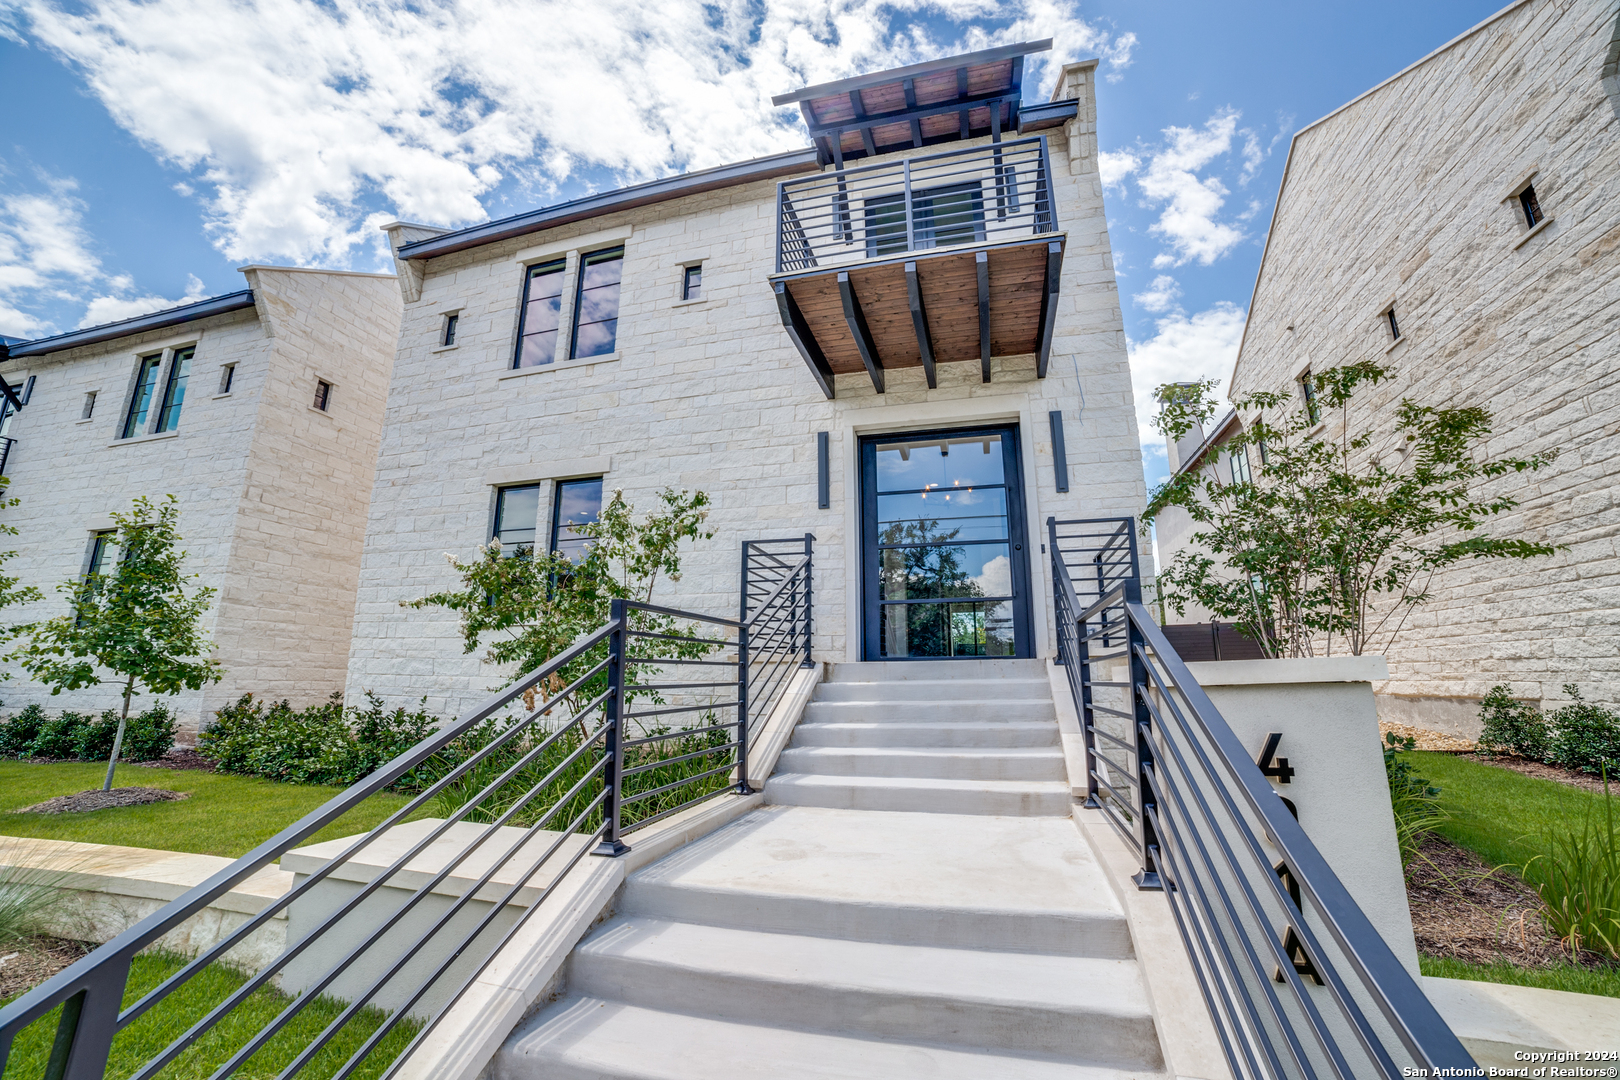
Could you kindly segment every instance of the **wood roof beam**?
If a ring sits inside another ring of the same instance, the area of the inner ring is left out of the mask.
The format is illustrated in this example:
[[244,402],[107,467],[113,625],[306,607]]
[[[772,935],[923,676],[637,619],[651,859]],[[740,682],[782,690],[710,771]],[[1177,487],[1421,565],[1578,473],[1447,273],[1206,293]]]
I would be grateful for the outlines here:
[[777,281],[774,286],[780,316],[790,339],[796,347],[809,368],[814,379],[828,400],[835,399],[834,374],[813,333],[784,281]]
[[935,362],[925,308],[918,278],[916,262],[907,262],[904,266],[907,290],[907,299],[927,384],[930,389],[937,387]]
[[865,367],[878,394],[885,393],[884,374],[881,359],[858,298],[855,294],[847,271],[840,271],[837,275],[837,285],[842,303],[844,318]]
[[1047,374],[1050,351],[1053,337],[1060,285],[1063,250],[1061,241],[1053,241],[1048,244],[1045,281],[1042,296],[1037,345],[1037,377],[1044,379]]
[[981,371],[983,383],[990,383],[992,378],[991,358],[990,298],[988,260],[987,252],[981,250],[975,253],[979,326]]

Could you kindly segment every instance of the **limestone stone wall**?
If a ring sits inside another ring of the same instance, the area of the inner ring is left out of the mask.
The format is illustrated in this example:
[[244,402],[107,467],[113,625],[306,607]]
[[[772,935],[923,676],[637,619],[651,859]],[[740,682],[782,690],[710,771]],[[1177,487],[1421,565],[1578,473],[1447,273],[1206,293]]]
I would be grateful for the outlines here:
[[[783,330],[768,279],[773,266],[775,184],[763,182],[704,193],[435,258],[418,268],[401,268],[407,301],[372,501],[348,679],[350,696],[370,688],[391,700],[428,695],[430,707],[446,714],[463,710],[508,676],[463,653],[454,614],[404,610],[399,603],[455,584],[445,552],[467,558],[490,537],[496,486],[597,473],[643,510],[665,485],[709,492],[716,538],[689,551],[681,581],[662,588],[659,601],[722,615],[737,610],[739,544],[745,539],[815,533],[815,649],[823,660],[850,660],[858,654],[857,439],[860,433],[1008,420],[1021,424],[1036,626],[1046,628],[1050,617],[1042,549],[1045,518],[1138,514],[1145,498],[1121,318],[1089,119],[1094,113],[1091,65],[1074,65],[1063,84],[1082,97],[1082,117],[1052,139],[1057,217],[1068,238],[1049,376],[1037,381],[1033,356],[996,358],[992,383],[982,384],[977,364],[941,364],[938,389],[927,390],[921,368],[888,371],[888,392],[878,396],[865,376],[838,377],[836,400],[825,400]],[[512,371],[524,263],[552,253],[568,257],[622,242],[626,247],[616,355]],[[1071,492],[1056,494],[1047,412],[1063,411]],[[830,432],[831,508],[817,509],[816,432]],[[679,300],[682,266],[703,261],[703,299]],[[439,346],[444,315],[459,312],[457,345]],[[538,520],[549,523],[552,484],[546,483]],[[1051,652],[1049,630],[1038,629],[1042,654]],[[393,239],[422,233],[398,226]]]
[[[1495,683],[1508,683],[1519,696],[1555,703],[1562,683],[1578,682],[1592,700],[1620,700],[1620,501],[1620,110],[1611,72],[1620,8],[1613,0],[1524,0],[1295,137],[1232,386],[1234,393],[1289,387],[1304,368],[1370,359],[1393,366],[1397,377],[1372,393],[1377,416],[1385,421],[1402,397],[1437,406],[1482,405],[1494,412],[1490,455],[1561,452],[1555,466],[1534,475],[1510,475],[1485,490],[1514,496],[1523,506],[1489,525],[1492,532],[1567,544],[1557,556],[1528,562],[1465,563],[1433,580],[1433,599],[1412,612],[1388,653],[1392,678],[1381,688],[1390,718],[1468,732],[1479,696]],[[1548,220],[1532,231],[1515,194],[1528,179]],[[1402,335],[1395,341],[1385,314],[1393,306]]]
[[[6,538],[17,553],[6,569],[46,592],[45,600],[3,613],[9,623],[52,617],[66,610],[66,598],[55,589],[85,571],[93,533],[115,527],[110,515],[140,496],[176,495],[187,571],[219,593],[203,620],[227,672],[224,683],[169,699],[187,731],[241,692],[270,693],[310,704],[341,688],[364,522],[400,305],[393,277],[250,268],[256,308],[16,362],[6,372],[13,383],[36,376],[32,397],[8,430],[16,440],[5,470],[19,504],[4,514],[20,535]],[[175,432],[120,440],[139,357],[186,345],[196,346],[185,401]],[[36,701],[53,710],[97,711],[117,705],[121,693],[110,684],[55,696],[12,667],[13,680],[0,685],[0,700],[8,712]],[[309,411],[317,371],[337,385],[330,415]],[[236,365],[229,394],[218,394],[225,365]],[[88,392],[97,394],[92,416],[81,419]]]

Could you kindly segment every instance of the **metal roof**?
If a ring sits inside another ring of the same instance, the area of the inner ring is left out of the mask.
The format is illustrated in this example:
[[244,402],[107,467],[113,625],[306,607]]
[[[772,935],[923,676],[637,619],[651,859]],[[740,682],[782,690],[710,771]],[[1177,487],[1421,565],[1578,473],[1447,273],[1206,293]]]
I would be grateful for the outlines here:
[[594,195],[403,245],[397,254],[404,259],[425,259],[471,248],[622,210],[675,199],[696,193],[804,172],[816,171],[820,167],[814,147],[679,175]]
[[17,344],[0,345],[0,361],[47,354],[163,328],[252,307],[254,300],[252,290],[245,290],[120,321]]
[[772,97],[772,104],[778,106],[899,82],[905,79],[961,68],[992,63],[1051,49],[1053,42],[1051,38],[1038,41],[1020,43],[921,63],[902,68],[878,72],[808,87]]

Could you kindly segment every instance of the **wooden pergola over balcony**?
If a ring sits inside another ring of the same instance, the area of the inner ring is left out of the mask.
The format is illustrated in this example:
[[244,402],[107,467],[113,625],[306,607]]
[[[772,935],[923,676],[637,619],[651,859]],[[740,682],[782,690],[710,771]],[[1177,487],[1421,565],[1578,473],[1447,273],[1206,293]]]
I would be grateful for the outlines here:
[[991,357],[1035,354],[1038,377],[1046,377],[1064,244],[1054,211],[1045,138],[1031,137],[824,173],[778,184],[776,270],[771,280],[783,324],[826,397],[834,397],[834,375],[866,372],[879,393],[884,392],[886,370],[921,366],[929,387],[937,386],[937,364],[979,361],[983,382],[991,381]]

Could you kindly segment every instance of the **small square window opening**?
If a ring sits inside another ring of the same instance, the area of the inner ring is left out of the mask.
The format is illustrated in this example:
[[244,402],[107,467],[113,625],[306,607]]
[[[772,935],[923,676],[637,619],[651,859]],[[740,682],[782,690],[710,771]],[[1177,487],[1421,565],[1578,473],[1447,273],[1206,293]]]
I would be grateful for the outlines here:
[[330,383],[318,379],[314,399],[314,408],[323,411],[328,411],[331,400],[332,387]]
[[1545,216],[1539,204],[1539,200],[1533,185],[1527,185],[1520,193],[1518,197],[1526,219],[1528,227],[1533,228],[1543,220]]
[[234,377],[235,364],[231,364],[222,368],[218,394],[231,394]]
[[87,420],[92,418],[94,410],[97,394],[96,390],[85,393],[81,419]]
[[1395,309],[1391,308],[1385,314],[1392,337],[1392,340],[1398,340],[1402,335],[1399,326]]
[[697,300],[702,298],[702,264],[695,264],[684,268],[681,299],[686,300]]
[[441,347],[455,346],[459,317],[458,312],[445,315],[441,339]]

